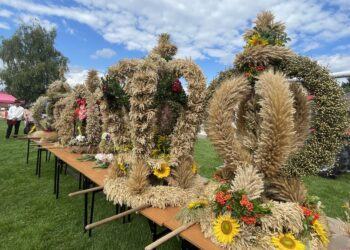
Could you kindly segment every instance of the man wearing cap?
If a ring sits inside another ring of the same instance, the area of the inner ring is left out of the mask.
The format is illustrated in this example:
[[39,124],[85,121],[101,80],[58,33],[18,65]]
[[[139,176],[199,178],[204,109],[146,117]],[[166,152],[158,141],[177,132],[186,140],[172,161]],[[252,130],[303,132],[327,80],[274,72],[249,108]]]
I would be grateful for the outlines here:
[[12,131],[12,127],[15,126],[14,138],[15,137],[17,137],[20,125],[21,120],[23,119],[24,109],[24,108],[20,106],[20,101],[18,100],[16,100],[14,105],[9,108],[7,118],[7,124],[8,126],[6,134],[6,138],[7,140],[10,136]]

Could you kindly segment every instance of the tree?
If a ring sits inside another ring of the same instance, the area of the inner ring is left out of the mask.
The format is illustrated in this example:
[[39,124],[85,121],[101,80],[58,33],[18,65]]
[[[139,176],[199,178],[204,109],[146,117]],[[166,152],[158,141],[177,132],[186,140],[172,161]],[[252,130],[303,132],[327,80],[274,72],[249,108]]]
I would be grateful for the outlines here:
[[12,37],[8,39],[3,39],[0,45],[0,59],[2,59],[4,67],[0,72],[0,78],[4,83],[6,87],[6,91],[12,94],[18,98],[22,99],[29,103],[37,99],[40,95],[44,94],[49,84],[59,78],[63,71],[67,71],[67,65],[68,59],[54,47],[54,43],[56,36],[56,29],[48,31],[37,23],[30,24],[32,25],[21,24]]
[[345,93],[346,93],[350,92],[350,77],[348,77],[347,80],[347,82],[342,82],[341,86],[343,89]]

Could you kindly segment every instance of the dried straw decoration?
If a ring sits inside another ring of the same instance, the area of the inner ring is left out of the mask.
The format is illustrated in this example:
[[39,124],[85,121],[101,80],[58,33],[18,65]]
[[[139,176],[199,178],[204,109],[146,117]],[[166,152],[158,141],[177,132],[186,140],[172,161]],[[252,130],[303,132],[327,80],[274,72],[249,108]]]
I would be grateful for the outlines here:
[[[154,192],[168,192],[168,197],[160,198],[158,194],[154,193],[153,197],[158,197],[158,201],[151,206],[164,207],[168,205],[183,204],[189,196],[184,194],[183,188],[191,189],[196,181],[195,175],[192,173],[193,153],[194,142],[201,122],[205,93],[205,79],[200,69],[190,60],[172,59],[178,49],[170,43],[170,35],[162,34],[159,39],[158,45],[150,52],[149,56],[141,60],[124,60],[109,69],[109,74],[114,77],[122,84],[123,88],[130,97],[130,110],[128,114],[118,116],[119,118],[124,116],[130,125],[133,159],[128,177],[123,179],[125,190],[116,189],[112,186],[122,181],[118,176],[117,169],[106,181],[111,185],[104,188],[110,200],[122,202],[121,191],[128,195],[124,198],[129,203],[136,204],[131,200],[146,195],[150,195]],[[169,71],[177,78],[184,77],[188,83],[188,97],[187,104],[182,110],[171,135],[170,158],[169,163],[172,167],[171,175],[166,180],[170,186],[150,186],[149,179],[152,170],[149,165],[154,142],[157,114],[157,107],[153,104],[159,82]],[[141,199],[137,202],[147,202]],[[108,119],[105,115],[103,119]]]

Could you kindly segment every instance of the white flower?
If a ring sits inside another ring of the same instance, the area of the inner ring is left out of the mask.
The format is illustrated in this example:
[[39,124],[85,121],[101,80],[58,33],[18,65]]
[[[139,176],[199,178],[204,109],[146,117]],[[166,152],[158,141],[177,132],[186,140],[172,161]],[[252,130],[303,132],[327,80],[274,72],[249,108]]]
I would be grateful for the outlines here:
[[85,140],[85,136],[79,135],[78,136],[77,135],[75,139],[79,142],[84,142]]
[[105,154],[99,153],[101,154],[96,154],[95,157],[95,159],[101,162],[106,163],[111,163],[113,160],[113,154]]

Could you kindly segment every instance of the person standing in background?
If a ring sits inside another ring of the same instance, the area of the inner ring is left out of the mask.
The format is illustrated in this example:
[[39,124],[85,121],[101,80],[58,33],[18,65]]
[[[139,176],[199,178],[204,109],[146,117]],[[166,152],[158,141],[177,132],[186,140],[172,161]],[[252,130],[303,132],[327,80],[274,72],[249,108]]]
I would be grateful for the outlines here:
[[32,115],[32,110],[31,112],[30,107],[28,104],[24,110],[24,124],[25,122],[24,134],[28,134],[29,132],[32,128],[34,124],[34,121]]
[[14,138],[15,137],[17,137],[20,125],[20,123],[23,118],[24,112],[24,108],[20,106],[20,101],[18,100],[16,100],[14,105],[9,108],[7,116],[7,123],[8,127],[6,133],[6,139],[9,139],[10,136],[12,131],[12,127],[15,126]]

